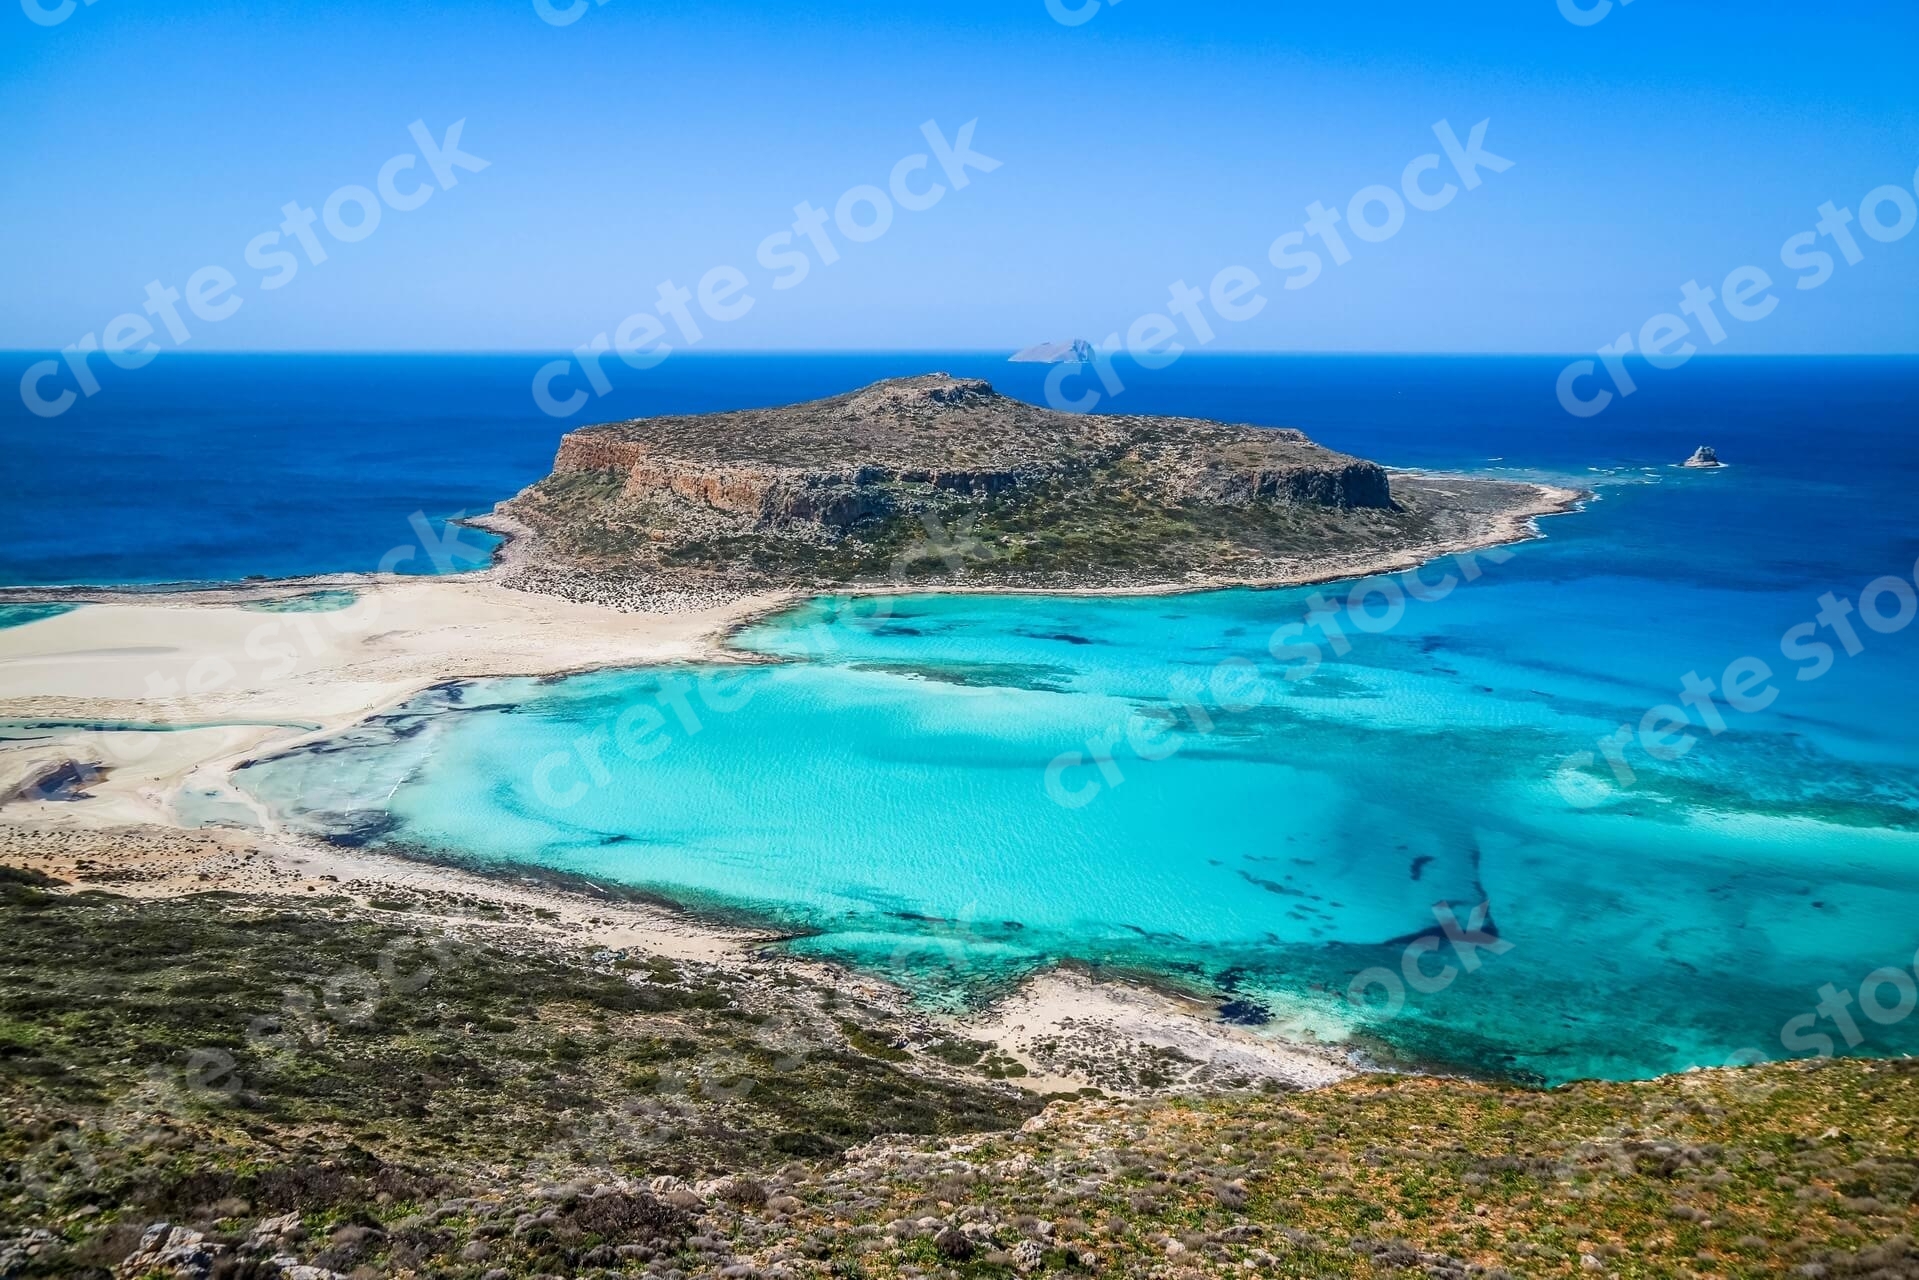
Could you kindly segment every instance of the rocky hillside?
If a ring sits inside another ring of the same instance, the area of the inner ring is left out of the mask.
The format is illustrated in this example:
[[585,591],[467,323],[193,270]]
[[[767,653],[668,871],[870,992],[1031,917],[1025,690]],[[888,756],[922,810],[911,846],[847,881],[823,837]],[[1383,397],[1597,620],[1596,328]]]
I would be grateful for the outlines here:
[[1113,587],[1224,578],[1255,580],[1284,577],[1317,558],[1409,549],[1445,539],[1471,540],[1499,514],[1539,500],[1534,486],[1471,484],[1463,496],[1316,445],[1299,432],[1179,418],[1066,414],[1009,399],[984,382],[936,374],[884,382],[844,395],[795,406],[694,416],[665,416],[584,428],[564,437],[552,475],[503,506],[501,514],[534,533],[535,578],[645,579],[749,589],[942,580],[984,585]]
[[29,871],[0,870],[0,1277],[518,1280],[522,1277],[918,1278],[1351,1276],[1356,1278],[1919,1277],[1919,1075],[1911,1061],[1802,1063],[1546,1091],[1457,1080],[1371,1076],[1308,1094],[1226,1090],[1188,1099],[1037,1098],[975,1043],[918,1035],[856,995],[759,965],[751,972],[652,957],[521,949],[514,926],[459,900],[248,899],[224,892],[156,902],[61,886]]

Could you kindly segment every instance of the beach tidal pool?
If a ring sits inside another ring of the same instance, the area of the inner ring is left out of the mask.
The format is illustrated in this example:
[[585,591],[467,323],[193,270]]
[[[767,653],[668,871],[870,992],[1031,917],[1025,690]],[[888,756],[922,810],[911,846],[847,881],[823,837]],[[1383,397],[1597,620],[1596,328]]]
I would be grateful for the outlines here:
[[[1120,599],[967,596],[815,601],[751,628],[736,642],[775,664],[604,672],[552,681],[498,680],[437,690],[348,736],[242,770],[240,784],[278,814],[322,833],[480,865],[533,865],[651,890],[696,907],[744,912],[803,934],[788,946],[888,973],[932,1001],[965,1001],[1063,959],[1216,992],[1281,1034],[1361,1039],[1381,1056],[1548,1081],[1629,1076],[1817,1051],[1821,1034],[1840,1052],[1919,1051],[1919,1017],[1852,1015],[1859,1042],[1819,1011],[1825,984],[1895,1014],[1919,944],[1919,770],[1899,716],[1919,708],[1909,633],[1883,635],[1815,681],[1796,681],[1777,644],[1818,608],[1815,596],[1710,574],[1653,575],[1601,547],[1607,521],[1574,515],[1538,543],[1374,632],[1348,625],[1344,654],[1322,634],[1316,668],[1284,644],[1312,607],[1310,590]],[[1695,715],[1692,748],[1670,760],[1632,747],[1624,783],[1597,743],[1683,693],[1682,678],[1751,654],[1771,658],[1777,699],[1711,733]],[[1654,501],[1655,485],[1614,491],[1614,506]]]

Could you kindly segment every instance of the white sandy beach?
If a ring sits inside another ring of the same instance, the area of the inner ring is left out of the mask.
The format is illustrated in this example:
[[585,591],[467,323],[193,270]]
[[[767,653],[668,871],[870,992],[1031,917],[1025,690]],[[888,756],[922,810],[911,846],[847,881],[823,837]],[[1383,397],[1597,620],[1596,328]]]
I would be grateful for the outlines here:
[[[506,586],[520,559],[513,545],[488,572],[439,578],[343,577],[158,594],[97,591],[0,593],[0,598],[69,598],[81,608],[0,632],[0,719],[32,727],[0,731],[0,858],[123,892],[167,894],[217,888],[258,895],[348,894],[365,901],[399,887],[541,907],[534,930],[555,942],[717,960],[761,949],[769,937],[672,911],[302,841],[256,811],[251,830],[194,830],[183,796],[236,793],[226,786],[228,771],[249,758],[338,732],[441,683],[489,677],[537,677],[656,663],[741,660],[723,641],[742,622],[793,601],[791,591],[751,596],[676,611],[581,603]],[[1022,1062],[1038,1089],[1112,1086],[1109,1064],[1164,1064],[1168,1091],[1224,1079],[1275,1080],[1307,1088],[1349,1076],[1356,1068],[1337,1046],[1295,1043],[1224,1024],[1207,1004],[1129,985],[1058,973],[1040,976],[999,1006],[958,1026]],[[1578,493],[1540,484],[1536,507],[1502,517],[1477,541],[1307,563],[1282,580],[1168,583],[1158,591],[1287,585],[1399,571],[1433,558],[1538,536],[1532,519],[1571,508]],[[354,591],[355,604],[332,612],[268,612],[261,604],[319,589]],[[89,780],[50,800],[27,788],[75,765]],[[840,974],[837,980],[908,1011],[903,995],[871,979]]]

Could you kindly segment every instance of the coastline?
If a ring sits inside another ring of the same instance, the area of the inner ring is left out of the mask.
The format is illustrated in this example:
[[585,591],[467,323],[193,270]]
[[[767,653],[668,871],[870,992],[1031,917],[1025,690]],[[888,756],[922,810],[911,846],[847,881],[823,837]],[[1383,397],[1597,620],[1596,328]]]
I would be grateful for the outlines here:
[[[507,517],[477,517],[467,522],[503,536],[489,568],[436,578],[353,574],[206,586],[0,589],[0,603],[86,603],[93,607],[0,633],[0,721],[133,726],[99,731],[67,728],[0,744],[0,862],[27,856],[33,869],[85,881],[79,862],[105,863],[144,892],[316,893],[328,885],[419,887],[554,914],[559,924],[527,935],[553,945],[617,946],[717,962],[755,953],[782,935],[720,922],[679,906],[598,898],[504,870],[499,875],[293,839],[256,813],[265,834],[190,828],[174,806],[189,787],[219,792],[230,769],[257,755],[331,737],[436,686],[487,678],[560,676],[622,667],[759,660],[729,646],[738,631],[813,594],[795,589],[741,595],[702,607],[641,612],[513,588],[505,580],[533,567],[529,531]],[[1063,1091],[1114,1084],[1108,1064],[1172,1052],[1204,1064],[1172,1082],[1171,1092],[1225,1076],[1267,1078],[1295,1088],[1331,1084],[1363,1069],[1352,1051],[1258,1035],[1222,1021],[1208,1004],[1148,983],[1104,980],[1057,968],[1034,976],[985,1011],[947,1023],[1022,1064],[1032,1086]],[[848,593],[1139,596],[1294,587],[1403,571],[1434,559],[1539,538],[1538,519],[1578,509],[1584,492],[1533,483],[1534,502],[1493,516],[1479,537],[1443,539],[1393,552],[1318,558],[1295,574],[1253,579],[1216,575],[1175,583],[1077,589],[861,585]],[[880,979],[817,961],[780,957],[787,963],[917,1017],[901,991]],[[23,784],[64,763],[100,767],[101,776],[64,799],[16,799]],[[328,614],[251,611],[246,605],[350,588],[356,603]],[[152,858],[132,846],[156,843]]]
[[[1492,514],[1490,527],[1474,535],[1440,539],[1390,551],[1315,557],[1307,567],[1275,575],[1206,574],[1179,579],[1107,586],[911,583],[822,584],[744,592],[724,597],[725,608],[742,601],[759,601],[749,622],[806,597],[820,595],[963,594],[1112,597],[1179,595],[1234,589],[1285,589],[1406,571],[1443,556],[1523,543],[1545,536],[1537,527],[1537,520],[1575,512],[1592,497],[1590,490],[1539,481],[1508,482],[1534,491],[1533,504]],[[145,584],[78,584],[51,586],[0,586],[0,604],[111,604],[151,602],[179,605],[215,605],[277,600],[325,590],[398,588],[426,582],[501,582],[519,570],[545,570],[529,553],[537,535],[518,520],[495,511],[454,521],[501,537],[488,566],[436,576],[352,572],[230,582],[187,581]],[[1393,475],[1440,481],[1453,476],[1481,481],[1485,477],[1465,472],[1389,469]]]
[[[1119,1098],[1173,1095],[1233,1080],[1241,1087],[1319,1088],[1362,1074],[1345,1049],[1265,1037],[1217,1019],[1211,1003],[1149,983],[1094,979],[1066,965],[1037,973],[983,1010],[958,1015],[925,1010],[895,983],[849,967],[774,949],[791,934],[732,922],[631,891],[593,895],[594,886],[507,866],[481,870],[287,837],[220,829],[189,830],[151,825],[99,827],[43,822],[0,822],[0,863],[51,876],[81,891],[101,889],[139,900],[222,894],[299,906],[301,898],[318,906],[350,898],[358,911],[395,910],[514,949],[691,962],[742,975],[787,975],[825,986],[885,1012],[910,1037],[964,1037],[987,1044],[1009,1064],[1020,1086],[1045,1095],[1094,1089]],[[1128,1082],[1171,1061],[1179,1072],[1145,1088]]]

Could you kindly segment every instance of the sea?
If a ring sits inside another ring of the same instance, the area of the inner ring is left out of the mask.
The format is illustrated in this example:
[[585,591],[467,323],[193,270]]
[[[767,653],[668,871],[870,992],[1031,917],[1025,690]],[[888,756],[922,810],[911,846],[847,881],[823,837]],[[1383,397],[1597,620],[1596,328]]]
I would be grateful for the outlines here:
[[[1508,553],[1436,560],[1413,579],[1127,598],[922,594],[809,600],[736,636],[758,665],[608,671],[556,680],[490,680],[432,690],[344,738],[263,760],[237,775],[241,788],[284,821],[336,839],[482,867],[561,871],[778,929],[789,948],[890,976],[934,1008],[975,1005],[1035,972],[1063,965],[1201,994],[1261,1033],[1343,1044],[1374,1061],[1539,1082],[1642,1076],[1770,1058],[1919,1052],[1919,626],[1905,625],[1919,558],[1919,359],[1711,357],[1639,377],[1639,391],[1589,420],[1566,415],[1553,389],[1562,358],[1193,355],[1155,372],[1120,363],[1125,389],[1099,408],[1285,426],[1379,463],[1562,483],[1590,496]],[[480,512],[545,474],[561,432],[589,421],[789,403],[932,369],[989,379],[1004,393],[1041,403],[1046,367],[1008,364],[1003,353],[680,354],[563,423],[531,403],[536,356],[176,356],[123,376],[51,424],[0,406],[6,453],[0,584],[183,583],[369,570],[461,514]],[[416,571],[458,571],[483,563],[485,543],[468,531],[461,558],[414,556]],[[1700,444],[1717,449],[1721,470],[1678,467]]]

